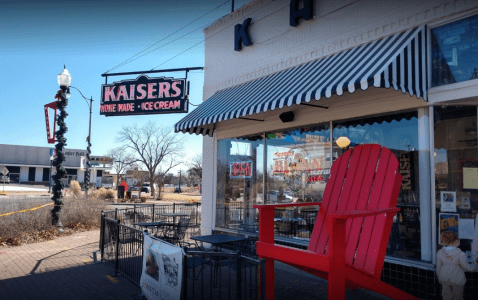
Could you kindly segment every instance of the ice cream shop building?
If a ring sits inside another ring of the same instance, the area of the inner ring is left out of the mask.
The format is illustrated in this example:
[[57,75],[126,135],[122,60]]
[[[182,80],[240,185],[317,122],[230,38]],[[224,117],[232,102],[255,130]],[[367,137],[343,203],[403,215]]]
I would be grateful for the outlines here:
[[[425,0],[421,1],[367,0],[319,1],[255,0],[213,23],[205,29],[205,75],[203,103],[175,124],[175,131],[203,135],[203,200],[202,233],[223,232],[252,236],[257,235],[257,212],[252,205],[267,203],[320,202],[332,163],[346,150],[360,144],[376,143],[391,149],[398,159],[403,180],[398,200],[400,211],[394,219],[382,276],[383,280],[421,298],[441,299],[441,287],[436,278],[436,253],[443,246],[442,233],[454,230],[459,236],[461,250],[470,252],[478,250],[476,217],[478,213],[478,114],[478,1]],[[318,209],[276,210],[276,243],[306,248]],[[476,273],[468,273],[464,299],[478,299],[478,277]]]

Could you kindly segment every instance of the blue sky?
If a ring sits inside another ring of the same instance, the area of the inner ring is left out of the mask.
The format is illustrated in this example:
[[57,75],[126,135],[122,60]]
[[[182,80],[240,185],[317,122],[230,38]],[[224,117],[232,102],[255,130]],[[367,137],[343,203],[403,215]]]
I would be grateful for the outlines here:
[[[120,145],[116,141],[117,132],[124,126],[136,124],[140,126],[150,120],[171,127],[186,114],[107,117],[98,115],[101,86],[106,80],[100,75],[220,5],[227,0],[159,0],[111,1],[107,0],[57,1],[44,1],[0,0],[0,104],[0,143],[49,147],[54,145],[47,143],[43,105],[55,101],[54,96],[59,88],[56,77],[65,64],[72,77],[71,85],[78,88],[87,97],[93,96],[92,135],[92,154],[103,155],[109,150]],[[164,62],[204,39],[202,29],[110,72],[125,72],[145,70],[204,66],[204,48],[203,43],[169,62]],[[72,89],[67,110],[69,114],[65,121],[69,130],[66,135],[68,149],[86,149],[89,111],[87,104],[76,90]],[[153,47],[161,46],[182,35],[203,27],[230,12],[232,6],[229,2]],[[202,101],[203,72],[191,72],[189,76],[190,84],[190,102],[197,105]],[[187,156],[193,156],[202,152],[202,136],[180,134],[185,138],[185,152]],[[184,77],[184,72],[159,74],[158,76]],[[236,9],[252,0],[235,0]],[[125,77],[109,77],[108,83],[136,76]]]

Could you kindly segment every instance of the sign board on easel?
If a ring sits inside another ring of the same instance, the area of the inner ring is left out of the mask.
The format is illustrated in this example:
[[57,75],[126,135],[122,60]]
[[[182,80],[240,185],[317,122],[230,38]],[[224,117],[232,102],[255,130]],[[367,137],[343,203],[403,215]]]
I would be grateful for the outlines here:
[[183,277],[188,275],[183,273],[183,257],[185,254],[182,248],[166,243],[161,240],[153,238],[146,233],[143,233],[143,248],[144,250],[142,274],[140,280],[140,284],[143,295],[150,300],[160,300],[164,299],[173,300],[178,300],[182,299],[183,283]]

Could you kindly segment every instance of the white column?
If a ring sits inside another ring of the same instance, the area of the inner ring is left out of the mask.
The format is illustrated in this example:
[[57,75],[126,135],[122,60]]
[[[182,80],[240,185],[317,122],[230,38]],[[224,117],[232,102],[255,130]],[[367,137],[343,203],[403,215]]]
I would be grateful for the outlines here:
[[77,180],[79,183],[83,183],[84,181],[85,171],[84,171],[80,169],[78,169],[77,174]]
[[43,178],[42,179],[43,175],[43,168],[39,167],[36,167],[35,172],[35,182],[41,182]]
[[430,187],[430,132],[429,107],[418,108],[418,140],[419,162],[419,189],[420,211],[421,252],[421,259],[425,261],[432,261],[432,215],[433,213],[431,205],[432,201]]
[[430,180],[431,202],[431,239],[432,263],[435,264],[437,263],[437,235],[438,227],[437,220],[436,209],[435,176],[435,160],[434,153],[435,149],[434,132],[434,110],[433,106],[429,106],[429,118],[431,121],[429,122],[430,142],[430,155],[429,159],[431,168],[430,169]]
[[20,169],[19,182],[28,181],[28,179],[29,167],[22,167],[24,166],[20,167]]
[[215,216],[216,212],[215,197],[216,192],[215,189],[215,183],[217,170],[216,163],[217,156],[216,149],[216,139],[205,135],[203,138],[203,163],[202,192],[201,215],[201,235],[207,235],[211,234],[215,224]]

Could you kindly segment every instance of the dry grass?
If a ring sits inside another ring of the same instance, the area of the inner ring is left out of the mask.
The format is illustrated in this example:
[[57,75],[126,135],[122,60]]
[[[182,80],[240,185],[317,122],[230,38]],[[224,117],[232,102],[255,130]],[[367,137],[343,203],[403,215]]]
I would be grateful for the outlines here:
[[[181,189],[182,193],[197,193],[199,196],[199,192],[198,187],[186,187],[182,186]],[[163,187],[162,192],[171,193],[173,193],[175,188],[173,187]]]
[[[61,218],[64,227],[65,233],[60,233],[57,229],[51,225],[51,212],[52,206],[47,206],[36,210],[0,217],[0,247],[10,246],[14,246],[42,241],[51,240],[59,236],[72,234],[76,232],[80,232],[99,228],[101,216],[100,215],[101,211],[105,209],[104,201],[93,199],[68,197],[64,199],[64,205]],[[27,209],[39,206],[46,203],[38,203],[26,202],[18,205],[19,210]],[[0,206],[0,214],[11,211],[4,211]]]
[[201,202],[202,197],[198,197],[196,196],[192,197],[191,195],[178,194],[172,193],[161,193],[161,200],[175,201],[190,202]]
[[78,181],[72,180],[70,184],[70,191],[72,192],[75,197],[79,197],[82,194],[81,187]]
[[90,195],[98,200],[113,199],[115,199],[117,191],[113,189],[107,189],[103,187],[102,187],[98,189],[93,189]]

